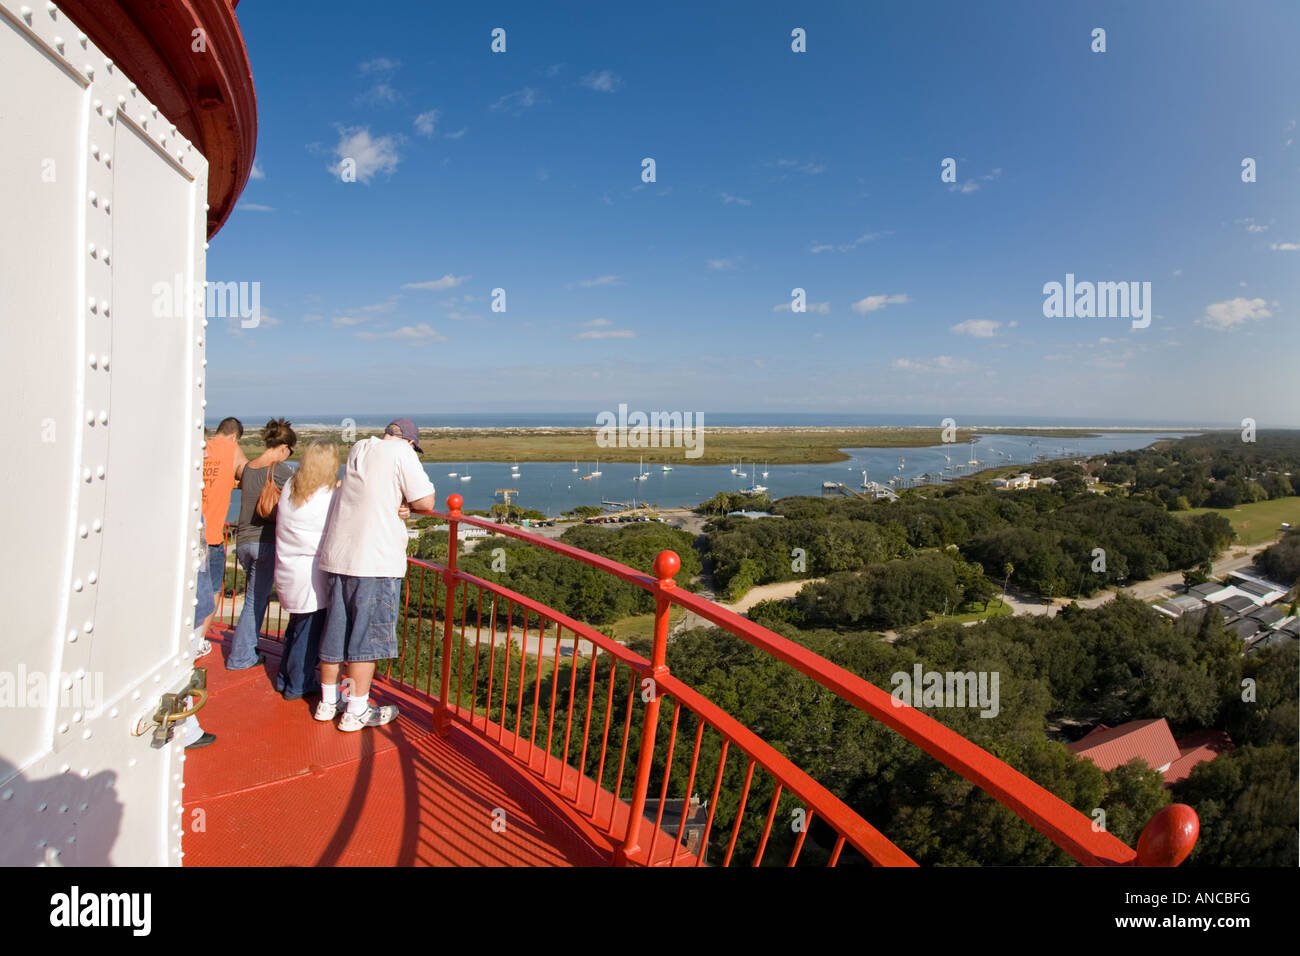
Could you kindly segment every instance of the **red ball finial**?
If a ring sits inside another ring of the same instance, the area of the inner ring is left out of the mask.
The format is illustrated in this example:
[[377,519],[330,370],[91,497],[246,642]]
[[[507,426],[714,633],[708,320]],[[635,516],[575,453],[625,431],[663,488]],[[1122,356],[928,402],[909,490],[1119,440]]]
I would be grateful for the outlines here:
[[1162,809],[1151,818],[1139,838],[1137,849],[1137,863],[1141,866],[1154,866],[1175,867],[1181,864],[1191,852],[1199,835],[1199,819],[1194,809],[1186,804],[1172,804]]
[[449,511],[455,513],[459,512],[463,504],[463,498],[458,494],[450,494],[446,500]]
[[658,553],[654,560],[653,565],[654,574],[661,584],[671,581],[679,571],[681,566],[680,558],[674,551],[665,550]]

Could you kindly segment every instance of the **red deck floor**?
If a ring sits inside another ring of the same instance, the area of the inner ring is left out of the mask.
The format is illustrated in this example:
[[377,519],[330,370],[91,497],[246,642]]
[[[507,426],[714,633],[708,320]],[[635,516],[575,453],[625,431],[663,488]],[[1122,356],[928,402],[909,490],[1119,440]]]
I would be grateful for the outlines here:
[[[212,629],[214,651],[196,663],[208,669],[209,702],[199,716],[204,729],[218,736],[215,744],[186,754],[184,863],[190,866],[458,865],[609,866],[613,847],[608,839],[576,821],[540,782],[520,772],[510,758],[457,724],[445,739],[433,734],[428,700],[377,683],[371,699],[399,704],[401,715],[393,724],[349,734],[311,718],[312,699],[286,703],[272,686],[279,649],[264,640],[268,658],[264,666],[239,672],[225,671],[221,641],[229,632]],[[494,810],[504,810],[505,831],[493,831]],[[205,829],[193,832],[200,819]]]

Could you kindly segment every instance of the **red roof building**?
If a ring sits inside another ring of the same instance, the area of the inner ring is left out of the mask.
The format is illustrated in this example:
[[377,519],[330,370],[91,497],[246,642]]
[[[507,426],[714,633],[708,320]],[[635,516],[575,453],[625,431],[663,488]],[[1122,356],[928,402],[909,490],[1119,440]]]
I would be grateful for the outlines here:
[[1092,760],[1102,771],[1108,771],[1138,758],[1161,773],[1167,786],[1186,778],[1195,765],[1215,758],[1219,753],[1232,749],[1232,743],[1226,732],[1203,729],[1176,742],[1165,718],[1130,721],[1114,728],[1100,725],[1067,748],[1074,755]]

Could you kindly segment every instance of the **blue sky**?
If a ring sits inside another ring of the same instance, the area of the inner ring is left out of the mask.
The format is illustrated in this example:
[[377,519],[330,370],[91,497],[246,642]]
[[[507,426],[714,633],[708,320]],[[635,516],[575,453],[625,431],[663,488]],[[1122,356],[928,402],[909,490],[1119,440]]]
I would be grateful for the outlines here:
[[[261,282],[262,325],[245,330],[234,321],[208,340],[210,416],[536,411],[617,409],[898,413],[1092,418],[1099,422],[1161,420],[1300,426],[1297,308],[1300,298],[1300,3],[1130,3],[567,5],[558,12],[533,4],[438,5],[397,0],[370,8],[322,1],[304,18],[295,4],[245,2],[239,9],[259,98],[256,175],[208,254],[208,280]],[[1144,330],[1124,318],[1045,318],[1043,286],[1070,273],[1079,281],[1150,282],[1154,317]],[[336,170],[342,156],[357,160],[358,182],[343,182]],[[802,287],[815,311],[789,311],[792,288]],[[494,27],[506,29],[506,53],[490,52]],[[1256,160],[1257,182],[1241,182],[1242,158]],[[807,53],[791,52],[793,28],[806,30]],[[490,311],[491,289],[505,289],[506,312]],[[1091,52],[1093,28],[1106,29],[1106,53]],[[956,184],[940,181],[944,158],[956,160]],[[656,183],[641,182],[643,157],[655,159]]]

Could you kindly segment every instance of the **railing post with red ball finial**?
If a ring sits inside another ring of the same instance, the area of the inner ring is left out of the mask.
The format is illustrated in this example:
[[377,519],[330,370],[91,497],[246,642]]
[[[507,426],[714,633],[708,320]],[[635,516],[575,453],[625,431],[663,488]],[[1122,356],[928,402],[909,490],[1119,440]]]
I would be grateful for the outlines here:
[[456,584],[455,577],[458,546],[458,528],[463,500],[459,494],[450,494],[446,501],[449,514],[448,529],[449,534],[446,567],[443,577],[445,590],[443,643],[438,701],[433,713],[433,725],[436,733],[444,737],[450,729],[451,719],[449,700],[450,671],[455,613],[454,609]]
[[640,834],[653,760],[658,716],[660,704],[659,683],[669,672],[665,662],[670,609],[671,605],[666,593],[676,587],[674,577],[680,569],[680,559],[672,550],[660,551],[654,560],[653,569],[656,578],[654,634],[649,673],[641,680],[641,699],[646,706],[627,831],[623,843],[615,852],[615,865],[628,865],[640,851]]
[[1178,867],[1192,851],[1199,835],[1199,819],[1194,809],[1186,804],[1172,804],[1163,808],[1152,817],[1141,833],[1137,847],[1136,865],[1147,867]]

